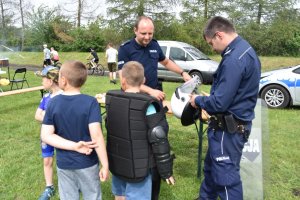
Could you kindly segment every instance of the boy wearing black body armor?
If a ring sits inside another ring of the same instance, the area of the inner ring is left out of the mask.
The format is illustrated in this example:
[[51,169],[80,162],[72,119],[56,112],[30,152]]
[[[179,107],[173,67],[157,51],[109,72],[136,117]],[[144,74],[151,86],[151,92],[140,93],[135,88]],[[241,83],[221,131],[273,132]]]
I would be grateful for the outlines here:
[[113,175],[112,182],[112,190],[116,200],[139,200],[143,199],[147,200],[151,200],[152,175],[151,171],[155,168],[159,172],[161,177],[166,180],[167,184],[175,185],[172,168],[173,168],[173,156],[170,152],[170,147],[167,136],[166,120],[164,116],[165,112],[161,107],[158,101],[149,95],[140,93],[140,87],[144,81],[144,68],[139,62],[131,61],[126,63],[122,69],[121,86],[123,91],[119,90],[108,91],[106,95],[106,104],[107,116],[106,120],[107,136],[107,147],[109,162],[109,168]]

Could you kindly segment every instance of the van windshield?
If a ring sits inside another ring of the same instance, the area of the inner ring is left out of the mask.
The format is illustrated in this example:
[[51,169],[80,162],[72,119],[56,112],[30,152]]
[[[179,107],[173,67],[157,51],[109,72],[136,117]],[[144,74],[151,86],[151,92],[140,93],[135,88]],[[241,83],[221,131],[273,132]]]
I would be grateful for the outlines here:
[[192,55],[195,59],[200,60],[209,60],[208,56],[207,56],[199,50],[193,47],[184,47],[184,49]]

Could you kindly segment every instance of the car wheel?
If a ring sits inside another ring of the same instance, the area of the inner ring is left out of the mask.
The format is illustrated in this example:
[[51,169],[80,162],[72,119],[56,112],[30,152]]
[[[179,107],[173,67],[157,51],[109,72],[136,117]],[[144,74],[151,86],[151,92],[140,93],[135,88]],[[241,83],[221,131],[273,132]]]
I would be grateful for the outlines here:
[[194,71],[190,73],[190,75],[193,79],[193,77],[197,77],[198,80],[197,83],[199,85],[203,83],[203,78],[200,72],[196,71]]
[[287,107],[290,101],[290,97],[288,92],[284,87],[277,85],[270,85],[266,87],[262,90],[261,97],[266,103],[269,108],[282,108]]

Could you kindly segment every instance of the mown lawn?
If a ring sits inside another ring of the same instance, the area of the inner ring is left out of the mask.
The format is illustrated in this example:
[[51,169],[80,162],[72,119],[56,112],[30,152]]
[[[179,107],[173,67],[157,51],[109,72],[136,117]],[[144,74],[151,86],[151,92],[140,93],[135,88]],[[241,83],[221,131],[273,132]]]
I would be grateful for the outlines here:
[[[45,180],[44,182],[42,163],[39,142],[39,134],[40,124],[34,120],[34,114],[38,106],[40,99],[40,93],[38,91],[23,94],[4,97],[0,97],[0,192],[0,199],[7,199],[26,200],[37,199],[44,188]],[[265,199],[275,200],[290,199],[300,199],[300,164],[299,157],[300,153],[298,133],[299,129],[299,107],[292,108],[277,110],[269,110],[267,119],[269,126],[268,146],[269,152],[267,162],[269,169],[265,175]],[[174,173],[177,182],[175,186],[169,187],[164,183],[162,187],[161,200],[188,200],[195,199],[198,194],[198,190],[201,180],[196,177],[197,171],[198,136],[194,126],[185,127],[181,126],[180,121],[173,116],[168,116],[168,121],[170,125],[170,131],[169,136],[173,151],[176,155],[174,167]],[[93,96],[98,93],[103,93],[110,89],[119,89],[119,85],[109,84],[108,77],[89,76],[88,80],[82,90],[82,92]],[[275,63],[277,67],[300,64],[300,58],[281,58],[275,57],[267,58],[263,57],[262,61],[264,68],[272,68]],[[170,99],[174,89],[181,83],[163,83],[164,90],[167,94],[167,99]],[[102,184],[102,188],[104,199],[113,199],[110,189],[110,181]],[[28,58],[29,64],[38,63],[40,53],[26,53],[21,55]],[[34,76],[33,72],[28,72],[28,78],[30,86],[37,86],[41,84],[41,79]],[[70,56],[66,60],[74,58],[84,61],[87,54],[79,53],[62,53],[63,56]],[[27,62],[20,62],[21,58],[10,57],[10,63],[17,64],[24,64]],[[204,137],[204,151],[202,157],[203,159],[207,145],[206,137]],[[201,89],[208,92],[210,87],[204,85]],[[57,186],[57,179],[54,175],[54,181]],[[6,91],[9,87],[1,87]],[[54,199],[59,199],[57,194]]]
[[[11,64],[34,65],[42,67],[43,59],[43,53],[41,52],[0,52],[0,58],[9,58]],[[300,63],[300,57],[270,57],[260,56],[260,58],[262,65],[262,71],[266,71],[279,68],[288,66],[299,65]],[[88,62],[87,61],[86,59],[89,54],[88,52],[59,52],[61,62],[63,62],[67,60],[74,60],[74,59],[82,61],[84,63]],[[99,61],[102,65],[107,66],[105,59],[105,55],[104,52],[98,52],[98,54],[100,61]],[[214,60],[219,61],[222,59],[219,55],[214,55],[209,57]]]

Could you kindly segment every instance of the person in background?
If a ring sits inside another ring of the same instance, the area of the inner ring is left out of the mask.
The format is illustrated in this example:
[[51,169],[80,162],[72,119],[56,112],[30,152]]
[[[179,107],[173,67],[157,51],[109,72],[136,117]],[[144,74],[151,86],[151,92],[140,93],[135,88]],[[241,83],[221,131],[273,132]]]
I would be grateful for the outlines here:
[[210,96],[206,96],[192,95],[190,101],[192,106],[202,108],[211,116],[209,121],[207,134],[208,136],[208,148],[206,157],[204,163],[204,179],[201,185],[199,193],[199,199],[203,200],[210,199],[216,199],[219,197],[223,200],[233,199],[236,200],[243,200],[243,194],[242,184],[240,176],[240,162],[244,145],[247,141],[250,133],[254,116],[254,110],[257,100],[260,76],[261,66],[260,61],[254,50],[248,42],[238,35],[232,23],[225,18],[217,16],[211,18],[207,23],[203,32],[203,36],[207,43],[217,52],[221,54],[222,58],[214,77],[210,93]]
[[50,48],[51,52],[50,50],[51,56],[51,60],[52,60],[54,65],[57,64],[55,63],[59,61],[59,56],[58,52],[53,48],[55,47],[52,47]]
[[[42,84],[45,90],[49,91],[49,93],[45,94],[42,99],[39,106],[36,111],[35,115],[35,119],[40,122],[42,122],[47,108],[48,103],[50,99],[57,95],[62,93],[62,90],[59,88],[58,83],[58,76],[59,72],[58,68],[51,66],[47,66],[40,72],[36,72],[35,74],[42,77]],[[41,140],[41,146],[43,161],[44,175],[46,183],[46,187],[44,191],[39,198],[39,200],[49,200],[55,193],[55,189],[53,183],[53,165],[54,147],[51,146],[45,143]]]
[[[136,61],[142,64],[144,68],[144,73],[146,81],[142,84],[140,89],[142,93],[146,93],[160,101],[163,101],[165,98],[165,94],[162,90],[162,86],[159,82],[157,73],[158,67],[158,63],[162,64],[169,70],[181,75],[185,81],[192,79],[187,72],[186,72],[173,62],[164,55],[157,41],[153,39],[154,31],[154,26],[153,22],[151,18],[146,16],[139,16],[134,26],[135,38],[132,39],[122,44],[119,49],[118,54],[118,62],[119,76],[122,77],[122,69],[123,65],[129,61]],[[159,198],[160,186],[160,181],[161,179],[158,172],[157,172],[156,168],[153,168],[152,177],[153,181],[152,188],[152,200],[155,200]]]
[[92,61],[94,63],[98,64],[99,60],[99,58],[96,51],[92,48],[90,48],[90,54],[87,59]]
[[49,65],[51,65],[51,55],[50,51],[47,47],[47,44],[44,44],[43,46],[44,50],[43,48],[44,58],[44,64],[43,62],[44,66],[45,67]]
[[111,43],[109,43],[107,47],[108,47],[106,51],[105,58],[106,56],[109,71],[110,83],[112,83],[116,84],[116,66],[118,51],[114,48],[113,48]]
[[[106,181],[109,177],[108,161],[105,143],[100,125],[101,121],[100,109],[96,98],[87,95],[81,94],[80,89],[87,79],[87,71],[85,65],[78,61],[71,61],[63,63],[59,73],[59,87],[64,90],[63,94],[58,95],[51,100],[48,105],[42,125],[41,137],[44,142],[55,147],[57,155],[57,171],[59,190],[59,195],[61,200],[79,199],[82,192],[83,199],[102,199],[100,181]],[[99,159],[102,166],[99,172]]]

